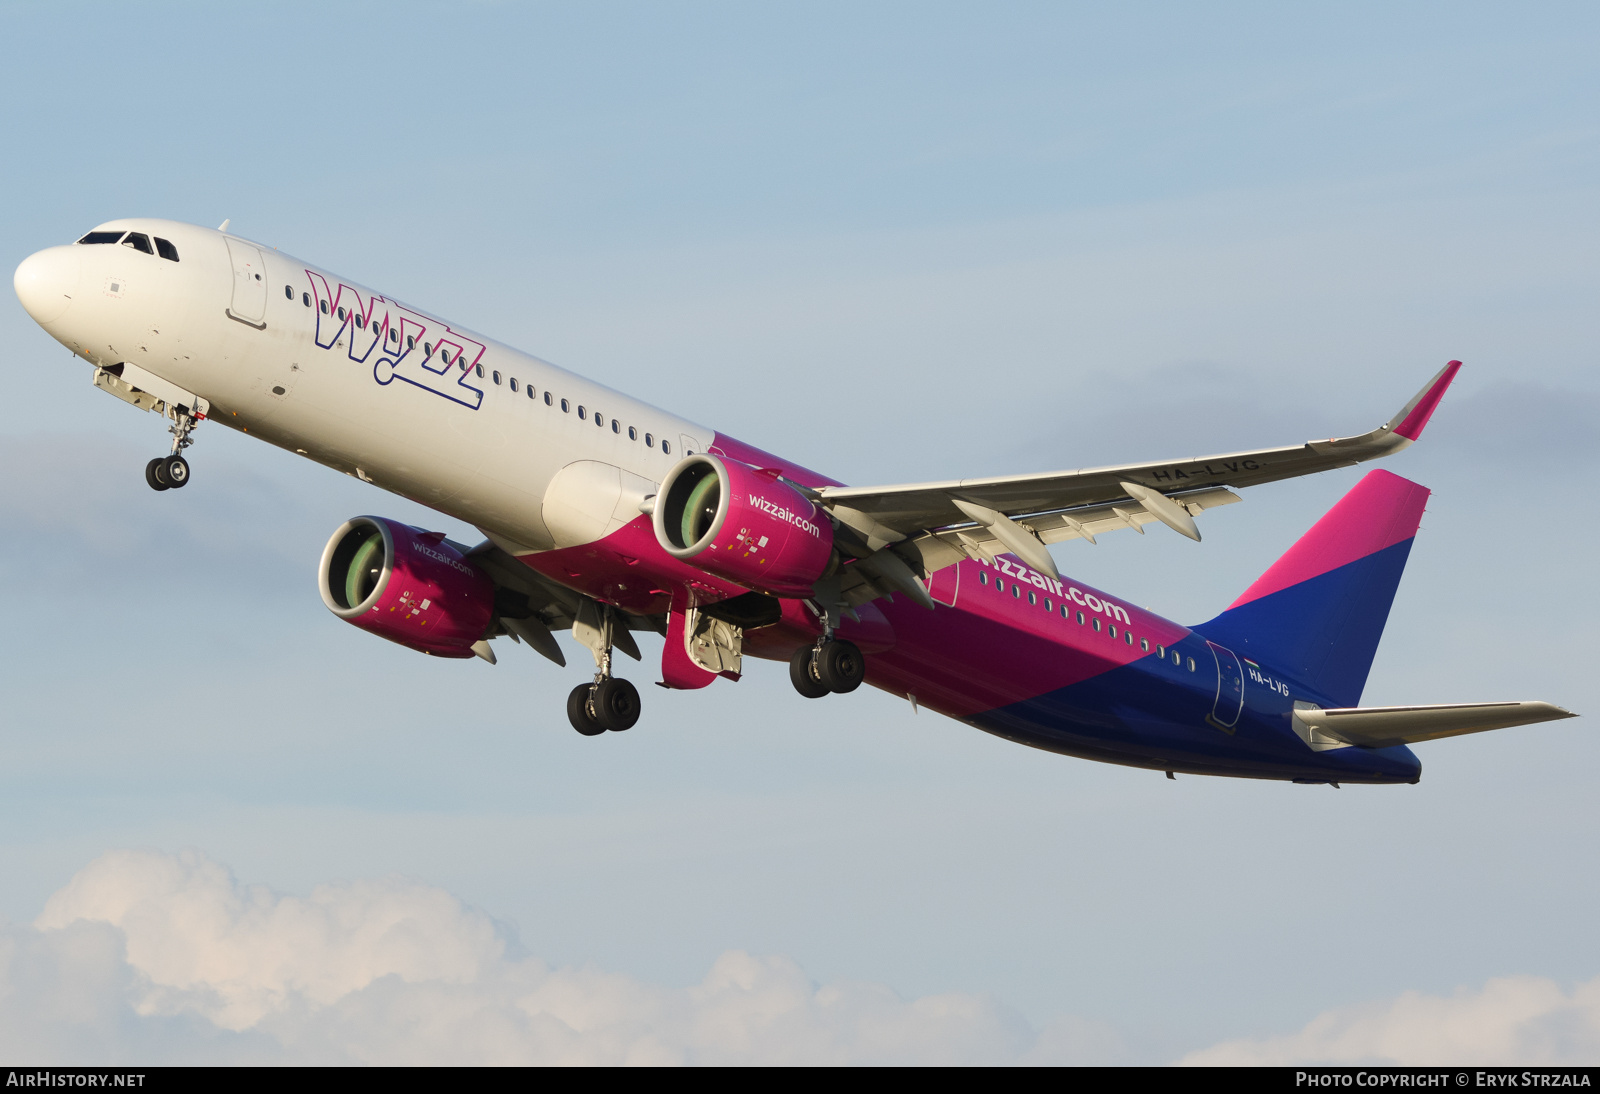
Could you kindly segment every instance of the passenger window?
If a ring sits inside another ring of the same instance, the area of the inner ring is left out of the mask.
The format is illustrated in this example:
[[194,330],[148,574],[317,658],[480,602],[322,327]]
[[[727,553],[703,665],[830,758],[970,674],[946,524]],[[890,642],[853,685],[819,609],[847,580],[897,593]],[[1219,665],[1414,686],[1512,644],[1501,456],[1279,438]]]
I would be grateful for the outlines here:
[[388,331],[387,336],[387,341],[398,343],[399,334],[397,330],[391,327]]
[[322,314],[327,315],[329,312],[329,306],[326,300],[320,302],[319,306]]
[[81,244],[114,244],[120,241],[125,233],[118,231],[114,232],[102,231],[95,231],[87,234],[77,242]]
[[1131,646],[1134,644],[1134,637],[1131,632],[1124,631],[1125,643]]
[[[475,367],[475,373],[478,378],[484,378],[484,367],[480,364]],[[463,360],[464,362],[464,355],[458,355]]]
[[1071,621],[1070,610],[1066,605],[1062,605],[1060,609],[1060,613],[1063,619]]
[[345,321],[347,317],[346,309],[339,307],[337,315],[341,322]]
[[[158,254],[161,258],[175,262],[179,261],[178,253],[174,245],[169,241],[159,237],[155,237],[155,243]],[[292,300],[292,290],[290,290],[290,297]]]
[[1148,652],[1150,648],[1150,644],[1148,639],[1142,638],[1140,640],[1140,647],[1142,652]]
[[981,585],[987,585],[988,581],[988,574],[980,571],[979,578]]
[[366,321],[364,316],[358,314],[354,316],[354,325],[359,329],[365,329]]
[[1158,645],[1156,649],[1159,658],[1165,660],[1165,651],[1164,647]]
[[611,424],[612,431],[615,435],[620,433],[620,425],[616,419],[612,419]]
[[1011,587],[1011,592],[1014,598],[1020,598],[1020,586],[1014,583]]
[[1053,610],[1053,604],[1049,598],[1045,598],[1044,602],[1044,606],[1048,612]]
[[414,340],[414,336],[407,336],[405,340],[406,348],[408,352],[412,350],[415,344]]
[[594,418],[596,425],[603,427],[604,423],[604,419],[602,414],[596,411]]
[[563,398],[560,402],[561,409],[563,413],[570,412],[570,405],[567,399]]
[[302,293],[302,299],[303,305],[309,308],[311,304],[309,293]]
[[580,420],[587,420],[587,411],[584,405],[580,404],[577,409],[578,416]]
[[1085,622],[1085,614],[1081,611],[1076,612],[1076,621],[1078,625],[1083,625]]
[[142,233],[132,232],[124,239],[123,245],[137,250],[143,253],[153,255],[154,253],[148,236]]
[[630,440],[637,440],[637,431],[635,427],[628,427],[628,435]]
[[518,391],[519,387],[517,379],[513,377],[509,379],[509,388],[514,393]]
[[536,392],[534,386],[530,384],[526,388],[527,397],[531,400],[536,399]]
[[1174,664],[1176,665],[1180,664],[1182,658],[1180,653],[1175,650],[1172,653],[1172,659]]
[[[502,376],[496,369],[492,374],[493,383],[498,386],[502,383]],[[482,376],[482,366],[479,366],[479,375]]]
[[1102,628],[1101,621],[1097,618],[1093,620],[1092,626],[1094,631],[1099,632]]
[[551,393],[547,390],[544,394],[544,401],[547,406],[552,405],[552,397]]
[[664,454],[671,454],[671,449],[670,442],[664,438],[661,442],[661,449]]
[[1037,605],[1037,597],[1036,593],[1029,591],[1028,598],[1030,605]]
[[645,442],[648,447],[654,447],[654,441],[653,434],[647,432],[645,435]]
[[1117,637],[1118,633],[1116,626],[1113,624],[1108,627],[1109,636],[1113,639]]
[[1187,661],[1187,665],[1188,671],[1193,672],[1196,670],[1196,662],[1191,656]]
[[293,292],[292,287],[285,285],[285,294],[286,298],[292,301],[293,297]]

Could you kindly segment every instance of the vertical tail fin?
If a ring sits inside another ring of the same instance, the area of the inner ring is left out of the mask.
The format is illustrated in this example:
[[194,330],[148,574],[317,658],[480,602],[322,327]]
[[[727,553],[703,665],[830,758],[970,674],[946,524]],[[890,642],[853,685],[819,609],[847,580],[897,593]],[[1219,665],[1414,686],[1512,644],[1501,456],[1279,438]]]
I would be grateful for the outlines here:
[[1319,693],[1323,700],[1338,706],[1357,706],[1430,491],[1384,470],[1371,471],[1219,617],[1194,628],[1208,638],[1278,670]]

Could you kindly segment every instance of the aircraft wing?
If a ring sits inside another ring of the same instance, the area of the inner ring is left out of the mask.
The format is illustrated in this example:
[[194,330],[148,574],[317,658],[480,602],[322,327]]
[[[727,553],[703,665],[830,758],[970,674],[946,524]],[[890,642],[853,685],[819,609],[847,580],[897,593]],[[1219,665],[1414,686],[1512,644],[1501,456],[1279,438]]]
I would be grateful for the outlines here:
[[602,628],[612,646],[636,660],[642,659],[631,630],[651,630],[664,634],[667,626],[663,616],[635,616],[617,609],[606,608],[522,564],[513,554],[489,539],[472,548],[452,543],[495,582],[497,627],[489,637],[507,634],[562,667],[566,659],[552,632],[570,629],[580,644],[592,646],[602,638]]
[[[1144,524],[1157,520],[1198,541],[1201,537],[1193,519],[1205,509],[1239,500],[1231,490],[1343,467],[1398,452],[1416,440],[1461,366],[1452,360],[1386,424],[1365,434],[1228,454],[1037,474],[877,487],[826,487],[808,492],[860,541],[852,544],[861,558],[841,576],[840,595],[849,605],[898,589],[923,602],[927,597],[910,588],[894,559],[880,556],[892,544],[900,562],[920,566],[925,575],[965,557],[986,557],[1011,552],[1039,571],[1060,578],[1044,544],[1129,528],[1142,532]],[[865,582],[853,581],[849,570],[864,569]]]

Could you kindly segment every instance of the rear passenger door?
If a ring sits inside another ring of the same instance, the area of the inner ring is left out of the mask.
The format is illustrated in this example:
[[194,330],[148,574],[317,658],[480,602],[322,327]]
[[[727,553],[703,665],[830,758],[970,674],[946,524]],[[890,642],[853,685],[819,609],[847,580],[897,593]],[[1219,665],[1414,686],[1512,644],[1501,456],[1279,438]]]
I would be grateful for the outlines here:
[[1208,645],[1215,659],[1218,673],[1218,684],[1213,710],[1208,719],[1212,724],[1230,734],[1234,732],[1242,712],[1244,685],[1242,667],[1234,652],[1213,642],[1207,641]]

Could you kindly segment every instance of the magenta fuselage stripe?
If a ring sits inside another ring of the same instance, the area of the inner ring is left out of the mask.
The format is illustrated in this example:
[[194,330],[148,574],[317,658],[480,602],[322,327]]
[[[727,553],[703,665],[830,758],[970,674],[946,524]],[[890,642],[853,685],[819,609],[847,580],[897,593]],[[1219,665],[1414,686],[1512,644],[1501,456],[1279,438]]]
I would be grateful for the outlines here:
[[[869,652],[868,682],[889,692],[914,695],[919,705],[964,720],[1056,692],[1152,656],[1158,647],[1173,648],[1191,636],[1190,629],[1081,583],[1040,574],[1008,555],[992,563],[965,560],[938,573],[930,584],[940,605],[931,612],[903,596],[862,606],[860,620],[846,622],[839,635],[856,641]],[[640,516],[597,542],[523,556],[522,561],[565,585],[638,613],[651,614],[739,595],[748,591],[664,554],[647,519]],[[1429,491],[1385,471],[1371,472],[1236,603],[1244,603],[1377,552],[1415,534]],[[813,642],[822,629],[811,611],[786,610],[779,624],[746,632],[747,655],[784,661],[796,647]],[[712,451],[755,466],[777,469],[794,482],[821,487],[832,480],[719,434]]]
[[1383,470],[1370,472],[1230,606],[1230,610],[1333,570],[1415,536],[1430,492],[1426,488]]

